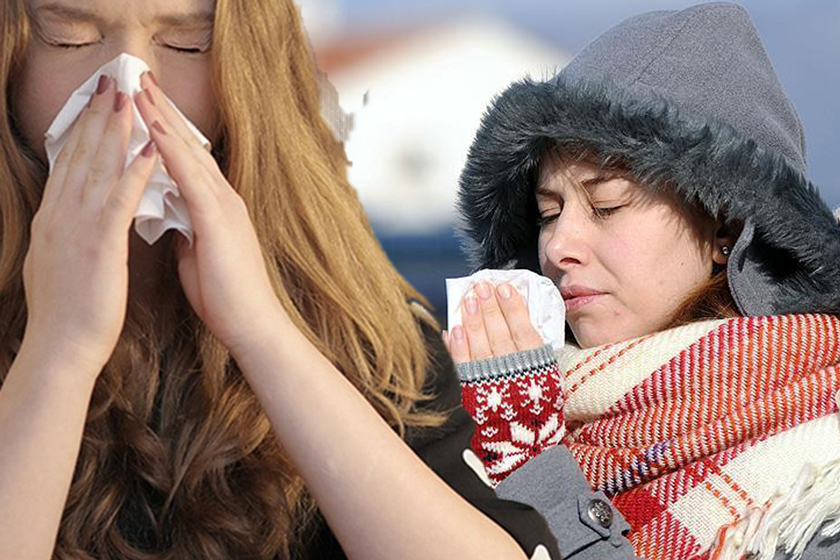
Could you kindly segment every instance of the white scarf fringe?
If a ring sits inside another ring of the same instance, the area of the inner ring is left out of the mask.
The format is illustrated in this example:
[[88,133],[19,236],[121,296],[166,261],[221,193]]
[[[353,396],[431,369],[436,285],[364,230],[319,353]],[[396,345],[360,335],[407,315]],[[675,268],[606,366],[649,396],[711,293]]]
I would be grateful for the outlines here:
[[810,464],[803,467],[794,485],[785,493],[777,492],[765,508],[755,508],[747,513],[739,522],[725,529],[719,539],[713,546],[712,558],[724,560],[737,560],[745,557],[757,560],[772,560],[778,548],[782,547],[792,560],[799,560],[806,547],[823,524],[830,522],[819,532],[822,537],[832,537],[840,532],[840,458],[820,468]]

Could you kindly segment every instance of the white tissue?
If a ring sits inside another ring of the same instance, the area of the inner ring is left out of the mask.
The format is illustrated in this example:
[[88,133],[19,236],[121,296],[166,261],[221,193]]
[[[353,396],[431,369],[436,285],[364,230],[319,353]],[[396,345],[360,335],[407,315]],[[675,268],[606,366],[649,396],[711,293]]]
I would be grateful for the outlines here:
[[526,301],[531,322],[546,344],[550,344],[555,352],[559,352],[565,344],[565,304],[559,291],[550,279],[528,270],[521,269],[505,270],[483,269],[467,277],[446,279],[448,318],[447,328],[451,331],[454,326],[462,325],[461,304],[463,299],[480,281],[486,281],[494,285],[504,282],[510,283]]
[[[75,123],[96,90],[100,75],[105,74],[114,79],[119,90],[133,97],[141,89],[139,76],[150,68],[142,59],[123,53],[97,70],[81,87],[74,91],[51,125],[46,135],[45,145],[51,171]],[[150,245],[157,241],[168,229],[176,229],[186,237],[191,245],[193,240],[193,234],[186,204],[174,182],[159,161],[142,197],[135,218],[135,231]],[[148,130],[136,106],[132,105],[134,116],[134,122],[129,142],[125,166],[129,165],[150,139]],[[210,141],[166,98],[206,149],[210,150]]]

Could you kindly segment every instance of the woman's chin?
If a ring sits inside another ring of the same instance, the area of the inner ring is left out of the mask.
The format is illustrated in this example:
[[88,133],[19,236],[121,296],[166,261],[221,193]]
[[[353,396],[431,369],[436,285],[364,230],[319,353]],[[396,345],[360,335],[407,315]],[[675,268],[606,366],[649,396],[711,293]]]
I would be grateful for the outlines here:
[[624,333],[615,331],[603,326],[589,324],[584,326],[570,325],[571,330],[575,337],[575,340],[580,348],[590,348],[624,341],[635,337],[635,334]]

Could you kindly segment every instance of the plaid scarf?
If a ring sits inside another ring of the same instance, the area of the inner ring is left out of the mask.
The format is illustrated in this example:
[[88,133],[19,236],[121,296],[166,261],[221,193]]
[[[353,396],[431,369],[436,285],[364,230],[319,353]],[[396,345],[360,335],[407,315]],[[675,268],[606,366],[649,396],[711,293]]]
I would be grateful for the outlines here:
[[[778,544],[797,554],[825,521],[840,515],[840,432],[835,395],[840,388],[840,319],[823,314],[767,317],[749,317],[703,322],[619,343],[583,350],[567,346],[557,371],[536,377],[527,372],[465,383],[464,403],[479,424],[472,444],[497,482],[544,448],[562,439],[594,488],[604,491],[631,525],[630,539],[636,555],[652,560],[738,558],[753,550],[762,558],[772,558]],[[535,415],[533,395],[548,397]],[[840,523],[833,523],[822,532],[840,532]]]

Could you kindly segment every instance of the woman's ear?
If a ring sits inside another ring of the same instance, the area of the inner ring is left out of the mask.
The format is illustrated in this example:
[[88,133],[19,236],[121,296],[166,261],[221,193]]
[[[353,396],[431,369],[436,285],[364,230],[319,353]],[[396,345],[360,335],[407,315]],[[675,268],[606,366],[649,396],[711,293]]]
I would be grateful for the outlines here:
[[735,223],[723,224],[719,221],[715,223],[715,230],[712,255],[713,262],[718,265],[726,265],[731,252],[743,227],[743,223]]

